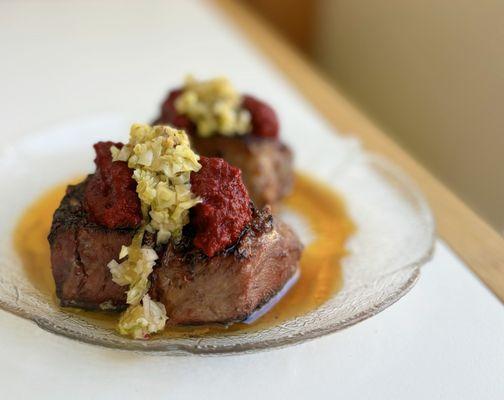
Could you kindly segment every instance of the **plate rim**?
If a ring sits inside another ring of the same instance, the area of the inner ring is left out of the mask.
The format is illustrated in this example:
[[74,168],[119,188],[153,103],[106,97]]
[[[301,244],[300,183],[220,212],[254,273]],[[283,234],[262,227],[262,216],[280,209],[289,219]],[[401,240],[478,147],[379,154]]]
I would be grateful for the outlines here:
[[[101,338],[91,337],[59,325],[54,325],[50,319],[43,316],[39,316],[7,302],[0,298],[0,309],[33,322],[46,331],[84,343],[125,351],[131,351],[146,354],[169,355],[220,355],[266,351],[298,344],[324,336],[348,328],[377,314],[389,307],[400,299],[410,291],[419,279],[422,266],[432,258],[434,252],[436,239],[436,226],[434,216],[426,198],[413,180],[403,171],[385,157],[362,149],[363,158],[374,170],[378,165],[394,177],[414,198],[422,208],[422,216],[426,218],[429,227],[428,246],[426,252],[410,263],[402,266],[393,272],[410,270],[409,274],[400,287],[369,309],[354,315],[349,319],[328,324],[322,327],[316,327],[303,332],[297,332],[284,338],[260,340],[255,342],[238,343],[216,347],[200,345],[206,337],[196,338],[196,344],[170,343],[170,338],[158,343],[154,340],[147,345],[145,341],[131,340],[126,349],[122,343]],[[85,118],[79,118],[74,121],[61,123],[26,136],[9,144],[0,150],[0,158],[6,155],[9,149],[18,146],[30,138],[43,136],[48,132],[56,131],[76,122],[84,123],[97,118],[95,115],[93,119]],[[108,120],[124,122],[117,114],[108,114]],[[4,280],[0,277],[0,284],[5,284]]]

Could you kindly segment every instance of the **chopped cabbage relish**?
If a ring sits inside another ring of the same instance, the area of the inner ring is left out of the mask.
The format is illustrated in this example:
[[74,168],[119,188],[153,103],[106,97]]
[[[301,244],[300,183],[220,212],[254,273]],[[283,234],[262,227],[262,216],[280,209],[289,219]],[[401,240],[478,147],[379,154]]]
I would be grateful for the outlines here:
[[228,79],[222,77],[204,81],[199,81],[190,76],[188,76],[182,89],[182,92],[175,102],[175,107],[178,112],[189,117],[190,120],[196,125],[198,135],[204,137],[208,137],[214,134],[220,134],[226,136],[243,135],[251,131],[251,116],[249,112],[242,107],[242,98],[229,81]]
[[167,318],[164,304],[151,300],[148,294],[150,284],[149,278],[158,257],[154,249],[142,245],[145,232],[156,233],[158,244],[164,244],[171,240],[176,241],[180,239],[183,227],[189,222],[189,209],[201,201],[190,191],[190,173],[200,170],[199,156],[191,150],[188,137],[184,131],[165,126],[152,126],[141,124],[134,124],[131,128],[129,142],[120,149],[111,147],[113,161],[125,161],[133,171],[132,175],[137,184],[137,192],[141,202],[144,221],[142,226],[135,235],[130,246],[123,246],[119,255],[120,263],[115,260],[110,261],[108,265],[114,282],[122,286],[129,285],[127,296],[128,308],[120,318],[118,328],[120,334],[130,336],[136,339],[144,339],[164,328]]

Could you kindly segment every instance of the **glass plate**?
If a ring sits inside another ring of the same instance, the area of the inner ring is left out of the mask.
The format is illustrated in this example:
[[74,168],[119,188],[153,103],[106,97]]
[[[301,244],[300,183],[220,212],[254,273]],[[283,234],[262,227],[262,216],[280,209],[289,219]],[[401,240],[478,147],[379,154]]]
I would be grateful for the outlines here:
[[[93,169],[91,144],[99,140],[125,140],[129,131],[129,121],[117,116],[97,116],[62,125],[28,136],[4,149],[0,154],[2,196],[0,254],[0,305],[3,309],[33,321],[46,330],[85,342],[115,348],[164,354],[215,354],[253,351],[298,343],[346,328],[374,315],[400,299],[417,281],[421,267],[431,256],[435,234],[433,217],[422,195],[403,173],[387,161],[363,151],[356,140],[314,132],[309,141],[299,133],[285,134],[284,138],[293,148],[296,158],[296,168],[331,186],[341,194],[357,228],[348,244],[349,254],[343,261],[344,287],[318,309],[302,316],[254,333],[229,333],[224,335],[178,338],[155,338],[148,341],[136,341],[119,336],[114,331],[93,325],[77,315],[62,312],[52,299],[36,290],[27,278],[20,260],[13,249],[12,230],[25,208],[45,190],[57,184],[84,174]],[[303,240],[308,241],[310,234],[299,219],[288,214],[284,217],[291,222]]]

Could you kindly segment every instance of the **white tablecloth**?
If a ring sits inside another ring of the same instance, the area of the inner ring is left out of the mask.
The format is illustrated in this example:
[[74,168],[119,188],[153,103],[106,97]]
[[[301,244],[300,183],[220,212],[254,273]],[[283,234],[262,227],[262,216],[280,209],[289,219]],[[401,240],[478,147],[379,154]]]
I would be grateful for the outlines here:
[[[42,331],[32,323],[0,311],[0,398],[96,399],[101,398],[195,398],[300,398],[447,399],[504,399],[504,312],[501,304],[442,242],[437,242],[435,258],[426,266],[416,287],[396,304],[382,313],[349,329],[299,346],[250,355],[176,358],[139,355],[86,345]],[[64,120],[104,112],[118,112],[135,117],[131,120],[149,121],[155,112],[152,107],[164,96],[166,89],[178,83],[188,71],[202,77],[226,75],[251,91],[258,91],[278,108],[285,128],[301,123],[323,129],[330,129],[262,55],[258,54],[245,40],[211,5],[195,1],[137,2],[95,2],[74,1],[70,2],[0,2],[0,147],[8,143],[10,139]]]

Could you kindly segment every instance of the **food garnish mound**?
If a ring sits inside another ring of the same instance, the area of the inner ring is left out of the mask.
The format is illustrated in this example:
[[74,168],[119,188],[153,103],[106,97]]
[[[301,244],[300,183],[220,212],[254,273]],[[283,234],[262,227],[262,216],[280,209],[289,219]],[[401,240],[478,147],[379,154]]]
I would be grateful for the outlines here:
[[124,145],[120,143],[102,142],[95,145],[97,171],[90,181],[96,181],[86,195],[86,206],[94,220],[110,228],[124,227],[138,228],[130,245],[122,247],[117,260],[109,261],[108,266],[114,282],[122,286],[129,286],[126,301],[129,306],[119,320],[118,333],[138,339],[144,339],[164,328],[167,318],[165,306],[149,298],[150,276],[158,258],[158,253],[143,241],[147,231],[151,237],[155,236],[157,245],[180,241],[184,226],[191,222],[194,232],[193,245],[210,257],[232,245],[252,218],[250,199],[241,179],[241,171],[220,159],[200,157],[191,150],[188,138],[184,131],[165,126],[153,126],[136,124],[131,127],[129,142]]
[[129,142],[123,146],[112,146],[110,150],[114,162],[126,162],[136,183],[136,192],[140,200],[143,219],[143,223],[135,235],[130,246],[123,246],[119,255],[119,260],[126,259],[120,263],[113,259],[108,265],[114,282],[122,286],[129,285],[127,296],[128,309],[120,318],[118,328],[119,333],[139,339],[146,338],[152,333],[163,330],[167,318],[164,305],[151,300],[147,293],[149,289],[149,278],[158,256],[154,249],[142,245],[145,232],[157,233],[157,244],[167,243],[172,237],[175,241],[180,238],[183,226],[189,222],[189,209],[200,201],[190,190],[190,173],[200,169],[199,158],[191,149],[187,135],[182,131],[168,127],[134,124],[131,129]]
[[196,125],[199,135],[207,137],[217,132],[223,135],[231,136],[237,134],[242,135],[247,133],[250,129],[250,115],[247,110],[241,108],[241,97],[226,78],[218,78],[206,81],[198,81],[190,76],[186,80],[185,84],[180,94],[175,101],[175,107],[178,113],[185,115]]
[[202,202],[196,205],[193,210],[192,224],[195,228],[196,235],[193,241],[195,247],[200,248],[206,255],[210,257],[238,240],[243,230],[252,218],[252,210],[250,204],[250,198],[241,178],[241,171],[237,168],[232,166],[222,159],[216,158],[201,157],[200,162],[203,167],[200,171],[191,175],[192,191],[202,198]]
[[158,120],[202,137],[210,137],[216,134],[227,136],[242,136],[248,134],[265,138],[278,138],[279,124],[275,111],[268,105],[250,95],[240,95],[227,79],[223,77],[216,78],[204,81],[199,81],[188,75],[182,88],[171,91],[162,108],[162,114]]
[[96,171],[90,179],[85,191],[84,200],[84,206],[86,210],[95,222],[106,227],[111,229],[126,228],[136,228],[142,223],[142,218],[140,201],[135,191],[136,183],[132,176],[131,171],[126,162],[112,162],[112,156],[110,150],[111,146],[122,147],[122,143],[100,142],[94,145],[96,156],[95,161],[96,167]]
[[189,220],[189,209],[200,201],[190,192],[190,173],[200,169],[199,156],[192,151],[187,134],[183,131],[164,126],[154,126],[135,124],[131,129],[129,142],[120,148],[116,147],[111,148],[113,161],[126,161],[129,168],[133,170],[133,178],[137,183],[136,191],[140,200],[144,219],[149,219],[146,229],[151,232],[157,232],[157,243],[167,243],[172,236],[176,239],[180,237],[183,227]]

